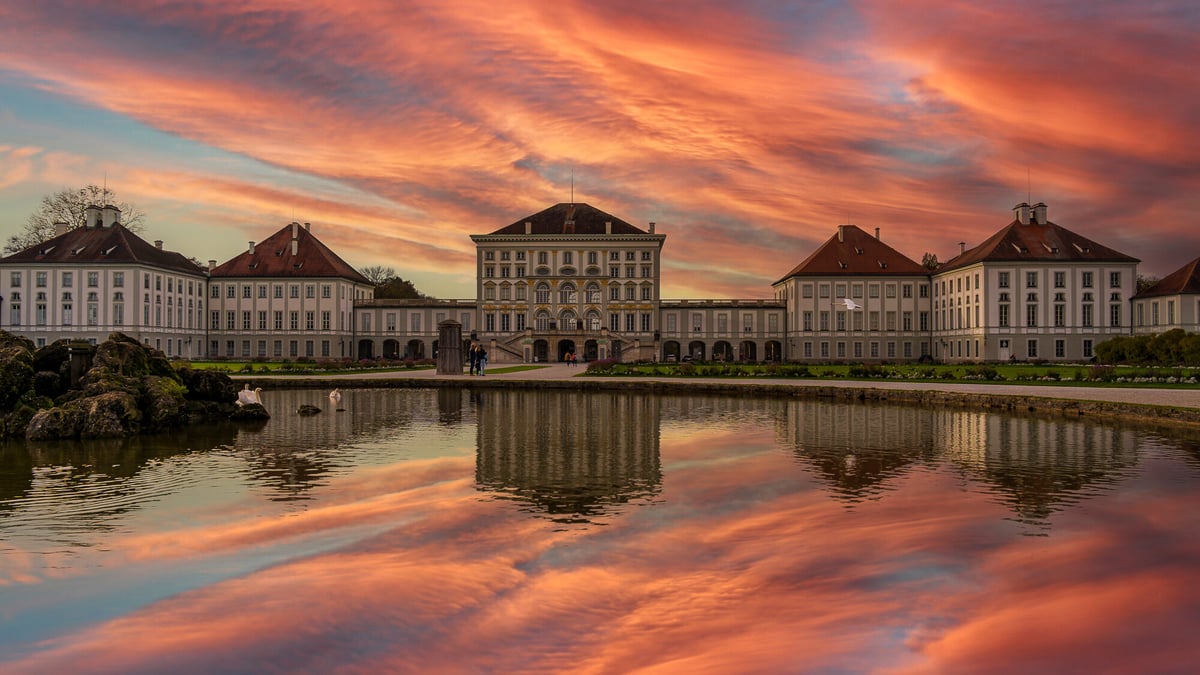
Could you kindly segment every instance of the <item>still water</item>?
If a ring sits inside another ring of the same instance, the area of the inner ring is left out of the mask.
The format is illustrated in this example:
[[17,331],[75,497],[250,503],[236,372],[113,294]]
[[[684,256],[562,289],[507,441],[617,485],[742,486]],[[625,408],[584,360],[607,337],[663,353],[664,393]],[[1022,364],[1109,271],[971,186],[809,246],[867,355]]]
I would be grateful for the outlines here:
[[[108,442],[0,445],[0,671],[7,673],[433,672],[724,673],[1195,672],[1200,654],[1200,445],[1113,425],[967,411],[787,400],[604,393],[437,390],[355,390],[334,410],[320,392],[282,391],[263,394],[275,418],[261,427],[212,426],[179,435]],[[328,409],[313,418],[293,414],[301,402]]]

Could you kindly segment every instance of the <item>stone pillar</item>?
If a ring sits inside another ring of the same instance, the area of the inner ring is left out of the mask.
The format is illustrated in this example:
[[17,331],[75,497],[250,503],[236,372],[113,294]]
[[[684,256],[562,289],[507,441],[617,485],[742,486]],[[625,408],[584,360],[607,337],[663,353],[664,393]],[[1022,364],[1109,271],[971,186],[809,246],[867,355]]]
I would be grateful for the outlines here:
[[77,388],[83,376],[90,370],[95,349],[91,344],[85,341],[70,341],[68,345],[70,376],[70,387]]
[[447,319],[438,324],[439,340],[439,346],[437,360],[437,375],[463,375],[462,324],[451,319]]

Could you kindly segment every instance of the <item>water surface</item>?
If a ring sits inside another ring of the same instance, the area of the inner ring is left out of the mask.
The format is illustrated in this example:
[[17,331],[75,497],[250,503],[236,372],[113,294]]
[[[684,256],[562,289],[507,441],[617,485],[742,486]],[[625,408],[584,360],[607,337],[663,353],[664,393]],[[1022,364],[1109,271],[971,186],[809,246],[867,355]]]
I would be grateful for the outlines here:
[[[338,412],[317,391],[266,392],[273,420],[259,427],[212,426],[179,435],[102,442],[0,445],[0,672],[750,672],[1189,672],[1200,657],[1200,451],[1192,440],[1096,423],[955,410],[767,399],[445,389],[347,391]],[[300,403],[316,403],[327,411],[304,419],[293,413]]]

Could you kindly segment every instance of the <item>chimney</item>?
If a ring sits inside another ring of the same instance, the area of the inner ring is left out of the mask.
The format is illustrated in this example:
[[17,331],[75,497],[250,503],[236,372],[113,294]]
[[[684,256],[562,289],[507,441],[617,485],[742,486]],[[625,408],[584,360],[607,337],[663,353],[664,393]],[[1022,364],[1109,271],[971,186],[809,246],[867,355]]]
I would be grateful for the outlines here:
[[965,251],[965,242],[959,242],[960,250],[960,255],[961,255],[966,252]]
[[101,225],[101,211],[99,206],[93,204],[87,206],[85,209],[85,228],[95,228]]
[[119,223],[120,209],[114,205],[105,205],[102,209],[102,225],[107,228],[111,227]]
[[304,226],[305,231],[311,231],[311,224],[310,222],[306,222],[305,221]]
[[1028,203],[1022,202],[1014,207],[1013,209],[1016,214],[1017,220],[1021,225],[1026,225],[1030,224],[1030,207]]
[[1044,202],[1039,202],[1032,207],[1034,215],[1034,220],[1037,225],[1045,225],[1048,223],[1047,216],[1047,206]]
[[840,244],[845,241],[844,235],[845,233],[845,225],[838,225],[838,240]]
[[253,241],[249,241],[249,246],[248,250],[249,254],[254,254],[255,250],[255,242]]
[[876,226],[875,231],[875,236],[876,240],[880,240],[880,228]]
[[54,230],[55,236],[60,236],[64,234],[68,231],[69,227],[68,223],[59,221],[54,223]]
[[292,230],[292,239],[294,240],[298,238],[299,222],[291,222]]
[[298,253],[298,240],[294,238],[291,242],[291,255],[295,257]]
[[163,241],[161,240],[155,240],[154,244],[155,246],[158,250],[162,250],[163,246]]
[[610,221],[605,221],[605,234],[612,234],[612,222]]
[[654,235],[655,231],[656,224],[654,221],[650,221],[649,224],[649,233]]
[[210,272],[215,268],[217,264],[216,260],[211,259],[209,260],[208,261],[208,269]]
[[532,225],[531,221],[525,221],[525,234],[531,234],[532,226]]

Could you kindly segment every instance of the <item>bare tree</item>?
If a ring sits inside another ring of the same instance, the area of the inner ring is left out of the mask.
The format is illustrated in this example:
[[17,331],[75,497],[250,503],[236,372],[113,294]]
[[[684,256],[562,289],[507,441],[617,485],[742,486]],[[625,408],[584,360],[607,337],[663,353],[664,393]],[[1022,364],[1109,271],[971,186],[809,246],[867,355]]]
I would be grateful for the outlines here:
[[86,225],[86,206],[114,204],[121,210],[121,224],[137,234],[144,228],[144,215],[135,205],[117,201],[114,190],[94,185],[88,185],[77,190],[65,189],[43,197],[39,210],[29,216],[22,231],[10,237],[2,251],[10,255],[55,237],[55,223],[66,222],[70,230]]
[[358,271],[369,281],[376,286],[381,286],[397,276],[394,268],[376,265],[360,268]]
[[938,260],[936,254],[926,252],[923,256],[921,263],[922,266],[930,270],[936,270],[941,264]]
[[1157,284],[1161,280],[1158,277],[1138,274],[1136,282],[1136,293],[1140,293],[1147,290]]

